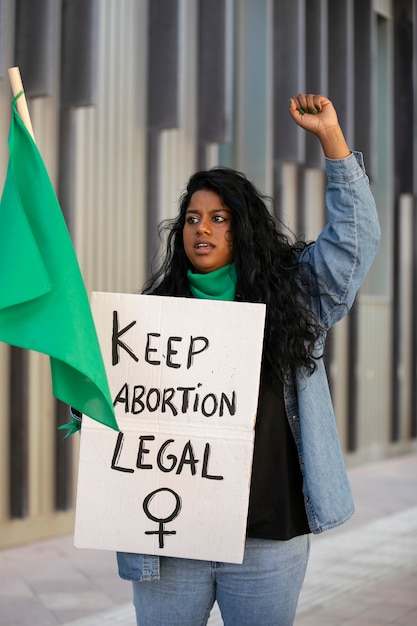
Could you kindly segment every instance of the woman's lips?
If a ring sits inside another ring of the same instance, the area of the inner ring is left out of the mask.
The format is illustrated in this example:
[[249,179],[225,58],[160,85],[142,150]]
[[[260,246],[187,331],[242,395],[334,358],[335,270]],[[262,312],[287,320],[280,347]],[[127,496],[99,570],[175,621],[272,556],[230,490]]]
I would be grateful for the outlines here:
[[207,242],[199,242],[195,244],[194,248],[197,254],[205,254],[210,252],[214,247],[211,243]]

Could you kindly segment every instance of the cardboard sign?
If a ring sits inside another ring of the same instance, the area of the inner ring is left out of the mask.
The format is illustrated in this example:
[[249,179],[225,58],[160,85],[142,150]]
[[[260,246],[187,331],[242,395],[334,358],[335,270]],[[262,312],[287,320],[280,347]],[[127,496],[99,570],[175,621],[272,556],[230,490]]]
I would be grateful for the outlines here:
[[264,326],[265,306],[261,304],[108,293],[93,293],[92,307],[120,433],[84,416],[82,426],[75,530],[75,546],[238,563],[243,559]]

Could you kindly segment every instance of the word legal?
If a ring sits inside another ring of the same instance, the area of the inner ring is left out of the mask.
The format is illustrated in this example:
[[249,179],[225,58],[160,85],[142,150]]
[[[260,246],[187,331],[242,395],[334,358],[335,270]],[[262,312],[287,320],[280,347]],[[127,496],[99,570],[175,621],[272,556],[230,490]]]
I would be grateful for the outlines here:
[[[157,450],[151,447],[147,447],[151,442],[155,441],[155,435],[141,435],[139,439],[138,449],[136,458],[135,467],[141,470],[152,470],[155,464],[158,469],[166,474],[174,471],[177,475],[181,474],[185,467],[188,466],[192,476],[197,475],[197,464],[201,462],[196,457],[193,445],[190,440],[184,445],[180,456],[171,452],[166,454],[168,448],[175,450],[175,439],[168,439],[162,443]],[[121,465],[121,458],[123,445],[125,437],[124,432],[119,432],[118,434],[111,465],[111,469],[122,472],[129,473],[133,473],[136,468]],[[202,463],[201,468],[201,477],[212,480],[223,480],[223,476],[219,475],[210,475],[208,469],[210,455],[211,451],[209,443],[205,443]],[[147,455],[154,456],[154,463],[145,462],[148,460]],[[122,463],[126,463],[125,458]]]

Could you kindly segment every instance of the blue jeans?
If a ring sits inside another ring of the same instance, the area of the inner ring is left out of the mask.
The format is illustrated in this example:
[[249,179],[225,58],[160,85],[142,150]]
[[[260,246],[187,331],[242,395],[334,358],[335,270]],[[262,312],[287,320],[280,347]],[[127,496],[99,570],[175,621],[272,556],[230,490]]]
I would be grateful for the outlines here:
[[303,583],[309,555],[309,536],[305,535],[286,541],[277,541],[247,538],[243,564],[238,565],[218,562],[162,557],[160,561],[160,581],[133,582],[137,626],[203,626],[207,623],[212,606],[217,599],[225,626],[289,626],[293,624],[299,595]]

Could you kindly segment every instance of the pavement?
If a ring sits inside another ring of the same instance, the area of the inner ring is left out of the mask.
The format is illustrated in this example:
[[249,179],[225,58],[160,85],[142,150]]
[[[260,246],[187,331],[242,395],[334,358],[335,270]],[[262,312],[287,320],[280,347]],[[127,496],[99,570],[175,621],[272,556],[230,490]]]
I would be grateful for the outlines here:
[[[310,559],[294,626],[379,626],[384,625],[417,626],[417,452],[353,467],[348,470],[356,506],[356,514],[343,526],[312,538]],[[71,535],[10,549],[0,551],[0,626],[137,626],[132,605],[130,584],[118,578],[114,553],[75,549]],[[209,619],[209,626],[219,626],[223,624],[216,604]]]

